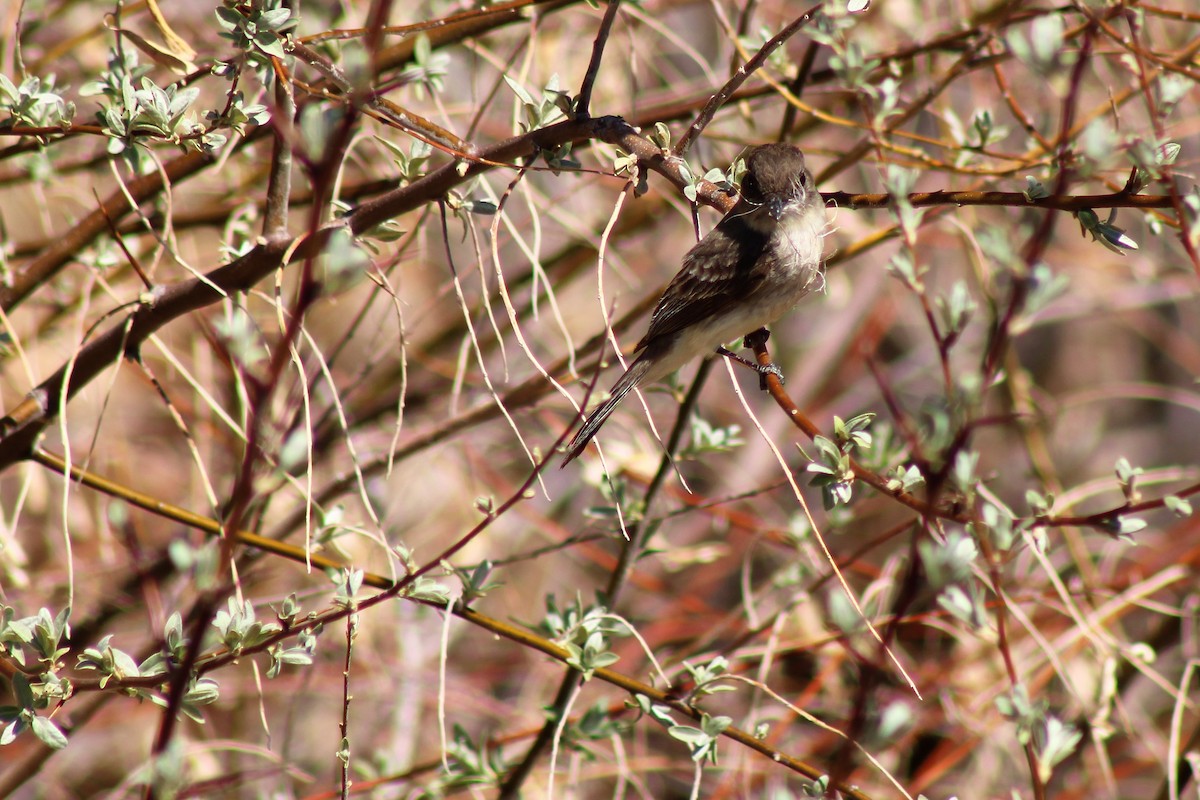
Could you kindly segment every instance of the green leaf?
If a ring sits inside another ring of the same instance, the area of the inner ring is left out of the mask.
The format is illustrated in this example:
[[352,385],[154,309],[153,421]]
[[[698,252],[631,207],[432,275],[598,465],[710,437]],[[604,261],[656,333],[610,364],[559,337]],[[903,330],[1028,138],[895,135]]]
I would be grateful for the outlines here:
[[1164,506],[1177,516],[1184,518],[1191,516],[1192,512],[1192,505],[1186,500],[1177,496],[1170,495],[1163,498]]
[[31,723],[32,731],[37,738],[49,747],[55,750],[60,750],[66,747],[68,741],[64,733],[49,719],[39,716],[33,716]]
[[506,74],[502,76],[506,83],[523,104],[527,106],[535,106],[536,104],[533,98],[523,86]]
[[1039,777],[1043,783],[1049,781],[1054,767],[1073,753],[1082,738],[1082,733],[1072,725],[1064,723],[1055,717],[1051,716],[1045,720],[1045,724],[1036,739],[1038,753],[1037,760]]
[[1122,536],[1127,536],[1140,531],[1147,527],[1147,522],[1139,517],[1131,516],[1120,516],[1116,520],[1115,532]]
[[1024,196],[1031,202],[1035,202],[1049,196],[1049,192],[1042,183],[1032,176],[1026,175],[1026,187],[1023,191]]
[[0,733],[0,746],[5,746],[12,743],[23,731],[26,725],[22,717],[14,720],[3,729]]

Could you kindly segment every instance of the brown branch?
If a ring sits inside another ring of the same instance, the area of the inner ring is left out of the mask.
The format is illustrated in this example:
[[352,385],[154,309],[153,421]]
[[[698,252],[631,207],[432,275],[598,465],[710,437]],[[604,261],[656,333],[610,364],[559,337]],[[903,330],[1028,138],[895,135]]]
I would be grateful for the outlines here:
[[[7,312],[25,299],[39,286],[51,278],[75,256],[108,228],[107,218],[119,222],[131,209],[123,191],[115,191],[105,202],[104,212],[94,211],[57,239],[44,254],[15,270],[11,285],[0,284],[0,309]],[[537,6],[552,12],[581,0],[517,0],[478,14],[455,15],[436,22],[436,29],[428,34],[432,48],[444,47],[524,19],[527,6]],[[186,154],[165,164],[163,171],[170,182],[176,183],[194,174],[215,161],[214,157],[202,152]],[[125,185],[130,195],[138,205],[158,195],[164,187],[161,175],[156,172],[132,179]],[[377,70],[383,71],[403,65],[413,58],[414,37],[380,53],[376,63]],[[252,130],[238,145],[240,147],[266,132],[269,125]],[[0,471],[4,461],[0,457]],[[61,128],[51,132],[62,133]]]
[[[1135,195],[1124,192],[1096,195],[1054,195],[1034,200],[1019,192],[983,191],[940,191],[912,193],[907,198],[914,207],[952,206],[991,206],[1037,208],[1071,211],[1101,208],[1121,208],[1152,209],[1173,207],[1170,195]],[[822,192],[827,205],[855,209],[888,207],[891,201],[887,193],[866,193]]]
[[[437,44],[442,44],[445,37],[454,36],[458,41],[509,23],[525,19],[529,9],[545,6],[552,10],[576,3],[581,0],[512,0],[486,8],[461,12],[437,19],[406,25],[388,26],[378,29],[379,34],[409,37],[419,33],[429,33],[431,42],[437,37]],[[366,37],[371,31],[367,28],[332,29],[331,31],[299,38],[300,43],[313,44],[333,40]]]
[[[905,491],[888,487],[886,479],[851,458],[850,465],[855,477],[885,495],[918,513],[924,518],[939,518],[966,524],[974,520],[972,516],[954,508],[936,507]],[[776,373],[763,373],[769,394],[791,422],[811,440],[821,434],[819,429],[802,411],[790,397]],[[765,368],[773,364],[765,342],[756,340],[753,347],[758,364]]]
[[578,116],[585,118],[590,115],[590,104],[596,78],[597,78],[605,46],[609,37],[616,15],[620,7],[620,0],[609,0],[594,42],[592,53],[579,93],[575,110]]
[[0,284],[0,309],[9,312],[29,296],[36,288],[52,278],[96,238],[109,230],[109,225],[123,218],[132,211],[129,201],[130,196],[137,205],[156,196],[164,189],[164,175],[172,184],[191,176],[215,162],[214,157],[202,152],[186,154],[167,163],[162,169],[129,180],[125,185],[125,191],[115,190],[102,204],[52,243],[40,256],[15,270],[11,285]]
[[763,45],[753,57],[735,71],[728,81],[713,95],[697,117],[673,147],[673,155],[678,157],[686,154],[694,142],[711,121],[718,110],[724,106],[747,78],[759,69],[778,48],[811,22],[819,6],[814,6],[807,10]]
[[[0,471],[29,456],[33,443],[49,422],[62,412],[62,405],[118,358],[138,351],[145,339],[174,319],[217,302],[229,294],[247,290],[282,265],[285,254],[293,264],[321,252],[332,234],[344,225],[357,235],[391,218],[445,195],[449,190],[492,167],[473,162],[463,174],[451,163],[408,185],[368,202],[342,220],[325,226],[302,240],[270,239],[242,257],[203,276],[164,287],[152,301],[133,312],[128,325],[117,325],[81,348],[75,357],[43,382],[0,423]],[[569,121],[518,136],[485,148],[482,153],[488,162],[509,162],[536,154],[541,149],[595,136],[623,141],[636,134],[619,118],[606,117],[584,122]],[[105,227],[108,221],[98,212],[93,212]]]
[[[1158,498],[1134,503],[1128,503],[1103,511],[1085,515],[1052,515],[1036,519],[1038,525],[1058,527],[1071,527],[1080,526],[1094,528],[1111,534],[1113,522],[1126,515],[1162,509],[1166,507],[1166,498]],[[1184,498],[1200,494],[1200,484],[1194,484],[1168,496]]]
[[[272,647],[318,626],[327,626],[399,596],[418,577],[430,571],[464,546],[525,495],[545,461],[543,461],[502,505],[444,552],[429,561],[427,565],[398,582],[374,573],[364,573],[362,584],[382,590],[380,594],[361,601],[355,608],[338,608],[310,616],[239,652],[214,652],[198,659],[196,672],[202,675],[239,660],[267,651]],[[215,535],[221,535],[220,523],[131,490],[76,467],[68,467],[59,457],[39,450],[36,461],[82,484],[122,499],[137,506]],[[570,654],[566,649],[536,634],[457,604],[452,613],[469,623],[566,664]],[[611,669],[599,668],[594,671],[595,677],[634,695],[641,695],[697,721],[701,718],[701,710],[681,700],[668,689],[660,689]],[[228,534],[240,543],[265,550],[301,565],[311,564],[324,569],[343,570],[345,565],[326,557],[245,531],[236,531]],[[731,726],[724,731],[723,735],[810,779],[818,779],[825,771],[778,751],[750,733]],[[72,675],[72,686],[75,693],[106,692],[117,693],[126,689],[158,689],[164,683],[164,675],[106,679]],[[868,800],[868,796],[853,787],[840,787],[850,797]],[[441,610],[445,606],[410,598],[404,598]]]

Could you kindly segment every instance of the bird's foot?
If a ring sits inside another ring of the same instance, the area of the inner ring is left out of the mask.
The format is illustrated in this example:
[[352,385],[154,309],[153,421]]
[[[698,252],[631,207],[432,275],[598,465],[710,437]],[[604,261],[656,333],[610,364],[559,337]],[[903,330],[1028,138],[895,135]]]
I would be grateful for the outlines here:
[[[754,351],[758,355],[760,350],[765,353],[765,346],[770,337],[768,328],[762,327],[746,335],[743,340],[743,346]],[[767,375],[775,375],[782,385],[786,382],[782,372],[778,366],[772,362],[764,365],[755,361],[751,364],[759,373],[760,390],[767,391]]]
[[769,340],[770,336],[770,332],[766,327],[762,327],[744,336],[743,345],[745,348],[753,350],[760,346],[764,347]]
[[767,380],[767,375],[775,375],[778,379],[781,385],[785,384],[785,378],[780,368],[772,362],[766,365],[755,365],[759,373],[759,378],[760,390],[767,391],[768,387]]
[[[773,363],[764,365],[733,352],[722,346],[718,346],[715,351],[720,355],[756,371],[759,375],[760,390],[767,391],[767,375],[775,375],[779,379],[781,384],[786,383],[780,367]],[[765,344],[770,334],[766,329],[762,328],[746,336],[743,343],[746,347],[751,348]]]

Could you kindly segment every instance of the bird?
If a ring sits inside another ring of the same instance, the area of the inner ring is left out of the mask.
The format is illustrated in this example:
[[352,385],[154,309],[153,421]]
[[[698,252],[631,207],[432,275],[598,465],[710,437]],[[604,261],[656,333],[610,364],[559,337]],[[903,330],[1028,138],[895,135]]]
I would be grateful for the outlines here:
[[[785,314],[813,289],[823,285],[822,258],[826,225],[825,206],[799,148],[785,142],[756,146],[747,153],[737,202],[721,221],[685,254],[681,268],[669,284],[652,313],[647,331],[635,347],[633,360],[609,392],[609,397],[591,413],[565,450],[562,468],[578,457],[611,414],[632,389],[667,376],[697,356],[714,351],[759,368],[756,364],[733,354],[722,346],[736,337],[763,329]],[[760,368],[765,386],[765,371],[781,374],[774,366]]]

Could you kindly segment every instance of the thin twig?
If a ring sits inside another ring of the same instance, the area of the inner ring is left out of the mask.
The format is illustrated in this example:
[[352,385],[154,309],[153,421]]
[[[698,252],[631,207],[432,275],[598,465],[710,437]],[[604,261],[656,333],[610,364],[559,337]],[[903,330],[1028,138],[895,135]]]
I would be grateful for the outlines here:
[[575,111],[578,116],[584,118],[590,116],[590,104],[595,81],[598,75],[604,49],[610,34],[613,23],[620,7],[620,0],[609,0],[594,42],[591,57],[581,87],[577,100]]
[[734,72],[728,81],[711,98],[693,122],[672,148],[672,154],[677,157],[681,157],[687,153],[696,139],[712,120],[718,110],[723,107],[747,78],[759,69],[774,52],[794,35],[811,22],[820,6],[813,6],[806,11],[764,44],[752,58]]

